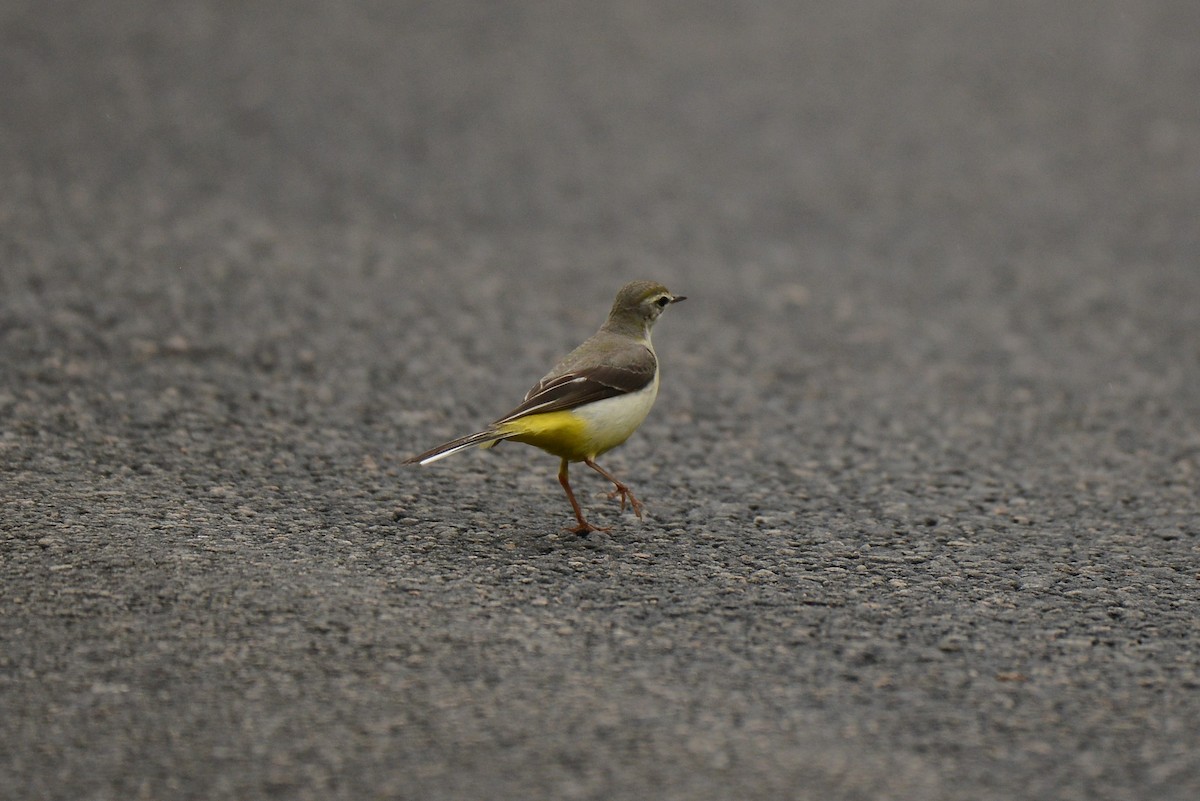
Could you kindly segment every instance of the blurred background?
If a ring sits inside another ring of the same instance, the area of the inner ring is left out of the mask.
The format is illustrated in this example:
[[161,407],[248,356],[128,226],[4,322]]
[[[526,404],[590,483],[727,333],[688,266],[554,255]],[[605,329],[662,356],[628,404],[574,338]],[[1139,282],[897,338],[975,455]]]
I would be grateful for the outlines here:
[[[170,327],[187,339],[245,349],[305,335],[253,311],[264,303],[312,305],[288,321],[296,329],[319,325],[321,313],[352,314],[371,325],[432,326],[428,310],[457,304],[537,342],[560,329],[586,330],[627,276],[654,276],[698,299],[693,317],[739,327],[721,311],[752,304],[775,321],[776,338],[736,343],[768,362],[795,348],[820,352],[822,338],[920,342],[929,349],[972,347],[990,361],[1012,359],[1013,338],[1062,334],[1064,342],[1036,344],[1023,370],[1073,368],[1114,336],[1129,340],[1132,370],[1144,350],[1177,345],[1177,332],[1158,330],[1162,316],[1195,298],[1200,154],[1197,103],[1186,87],[1197,77],[1197,9],[1189,2],[946,3],[898,2],[532,4],[365,2],[334,8],[321,3],[135,2],[34,3],[15,0],[0,10],[5,82],[1,90],[7,295],[30,291],[31,275],[61,294],[88,278],[87,303],[104,304],[107,289],[144,300],[143,337]],[[732,346],[694,324],[678,337],[692,348]],[[1100,328],[1073,331],[1072,320],[1099,306],[1108,320]]]

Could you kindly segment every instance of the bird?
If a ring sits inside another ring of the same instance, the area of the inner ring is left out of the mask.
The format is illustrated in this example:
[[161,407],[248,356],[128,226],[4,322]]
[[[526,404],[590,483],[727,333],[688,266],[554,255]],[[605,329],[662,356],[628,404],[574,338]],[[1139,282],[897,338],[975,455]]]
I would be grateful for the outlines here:
[[596,333],[564,357],[528,391],[521,403],[480,431],[445,443],[405,460],[406,464],[427,465],[472,447],[490,448],[506,439],[534,446],[560,458],[558,477],[578,524],[565,530],[581,536],[610,529],[588,523],[569,481],[569,464],[581,462],[611,482],[615,489],[607,495],[610,500],[620,499],[620,511],[624,512],[627,502],[640,521],[644,506],[631,489],[595,461],[599,456],[624,443],[645,420],[657,396],[660,380],[658,359],[651,340],[651,328],[667,307],[686,299],[654,281],[639,280],[628,283],[619,290],[605,322]]

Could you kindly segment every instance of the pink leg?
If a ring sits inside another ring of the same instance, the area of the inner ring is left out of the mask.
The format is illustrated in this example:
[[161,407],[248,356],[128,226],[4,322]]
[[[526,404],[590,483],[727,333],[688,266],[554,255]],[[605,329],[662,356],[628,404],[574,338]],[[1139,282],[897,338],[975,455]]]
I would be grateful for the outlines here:
[[621,502],[621,511],[624,510],[627,498],[632,509],[638,518],[642,519],[643,504],[636,498],[630,488],[601,467],[594,461],[590,459],[585,459],[585,464],[614,484],[615,490],[607,496],[611,499],[619,497]]
[[566,530],[583,536],[593,531],[607,531],[608,529],[594,526],[586,521],[583,516],[581,508],[574,495],[568,479],[568,460],[562,459],[558,477],[560,483],[564,489],[579,525]]

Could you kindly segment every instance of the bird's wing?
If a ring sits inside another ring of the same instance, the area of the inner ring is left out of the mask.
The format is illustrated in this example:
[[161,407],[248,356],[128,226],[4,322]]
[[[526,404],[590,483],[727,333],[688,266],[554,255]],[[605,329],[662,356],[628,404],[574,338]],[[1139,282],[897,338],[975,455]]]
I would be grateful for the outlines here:
[[656,359],[651,349],[639,344],[637,348],[616,364],[592,367],[582,367],[548,375],[531,388],[522,403],[506,415],[493,423],[493,427],[531,414],[546,413],[571,409],[587,403],[638,391],[653,381],[657,365]]

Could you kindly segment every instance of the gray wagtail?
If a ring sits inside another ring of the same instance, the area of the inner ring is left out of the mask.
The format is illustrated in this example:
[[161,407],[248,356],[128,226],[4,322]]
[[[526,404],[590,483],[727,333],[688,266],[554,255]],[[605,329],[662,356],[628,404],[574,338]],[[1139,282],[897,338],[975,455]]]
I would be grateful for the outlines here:
[[581,461],[615,485],[609,499],[620,498],[622,512],[627,500],[640,520],[643,506],[627,486],[597,464],[596,458],[626,441],[646,417],[655,400],[659,385],[658,361],[650,337],[651,328],[666,307],[686,298],[671,294],[661,283],[639,280],[625,285],[618,293],[609,315],[599,331],[558,362],[551,371],[531,388],[520,405],[479,432],[443,444],[405,461],[425,465],[473,446],[488,448],[506,439],[539,447],[561,459],[558,477],[579,524],[569,531],[582,535],[602,529],[587,522],[568,480],[568,463]]

